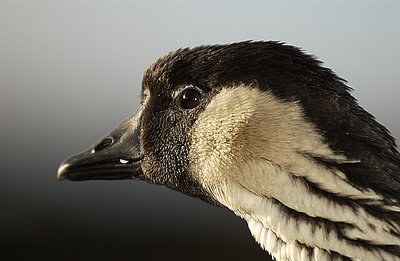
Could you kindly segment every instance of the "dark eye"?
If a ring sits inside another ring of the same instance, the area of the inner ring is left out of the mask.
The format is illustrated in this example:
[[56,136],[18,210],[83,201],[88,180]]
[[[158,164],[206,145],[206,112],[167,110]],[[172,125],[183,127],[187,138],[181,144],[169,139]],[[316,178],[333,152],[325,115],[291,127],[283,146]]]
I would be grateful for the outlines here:
[[178,99],[177,101],[179,106],[185,109],[191,109],[197,107],[200,103],[200,101],[202,97],[202,95],[198,89],[193,87],[190,87],[185,89],[179,94]]

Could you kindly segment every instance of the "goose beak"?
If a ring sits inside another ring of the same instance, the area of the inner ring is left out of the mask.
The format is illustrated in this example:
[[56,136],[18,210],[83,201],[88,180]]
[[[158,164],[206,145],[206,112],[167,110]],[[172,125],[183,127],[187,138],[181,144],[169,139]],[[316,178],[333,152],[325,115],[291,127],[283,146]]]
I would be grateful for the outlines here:
[[59,181],[65,179],[74,181],[93,180],[115,180],[130,179],[134,178],[143,179],[143,175],[141,167],[141,160],[144,158],[140,151],[140,119],[141,111],[139,110],[134,114],[126,119],[108,135],[87,150],[79,154],[70,157],[62,162],[58,170],[57,177]]

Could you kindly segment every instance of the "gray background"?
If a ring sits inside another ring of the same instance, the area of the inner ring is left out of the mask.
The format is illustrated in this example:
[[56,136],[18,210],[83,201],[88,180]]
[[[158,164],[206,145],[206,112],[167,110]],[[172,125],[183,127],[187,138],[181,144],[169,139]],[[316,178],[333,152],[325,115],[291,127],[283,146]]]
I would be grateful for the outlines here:
[[224,43],[249,39],[280,40],[298,46],[317,56],[342,77],[347,79],[361,105],[376,116],[378,120],[390,129],[395,137],[400,138],[399,104],[400,32],[400,1],[279,1],[279,4],[268,1],[177,1],[21,0],[0,0],[0,120],[1,124],[0,227],[1,246],[0,257],[11,256],[11,260],[21,259],[80,260],[139,260],[145,257],[151,260],[265,260],[267,255],[261,251],[250,235],[244,222],[226,210],[216,208],[161,187],[133,181],[71,183],[56,181],[56,169],[64,158],[86,148],[109,131],[138,106],[142,71],[158,57],[176,48],[201,44]]

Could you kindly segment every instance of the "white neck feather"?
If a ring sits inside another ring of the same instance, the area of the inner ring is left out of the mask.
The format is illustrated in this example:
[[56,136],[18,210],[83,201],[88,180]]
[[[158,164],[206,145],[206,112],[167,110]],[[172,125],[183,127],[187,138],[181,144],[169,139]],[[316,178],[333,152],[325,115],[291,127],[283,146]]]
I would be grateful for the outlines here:
[[[358,161],[349,159],[332,151],[311,123],[306,120],[299,105],[295,102],[285,102],[278,99],[270,93],[246,86],[239,86],[234,88],[226,88],[216,95],[198,119],[192,130],[192,149],[190,154],[191,170],[194,176],[215,199],[246,220],[253,235],[259,244],[279,260],[301,261],[312,260],[400,260],[386,249],[391,246],[400,246],[400,229],[398,225],[381,220],[366,211],[366,203],[359,204],[361,200],[375,206],[383,206],[385,198],[371,190],[360,190],[350,184],[343,172],[326,167],[312,159],[316,157],[339,163],[353,163]],[[395,206],[384,206],[385,209],[398,212],[399,208]],[[347,204],[338,199],[345,199],[352,204]]]
[[[261,246],[279,260],[301,261],[312,260],[379,260],[386,261],[399,259],[379,246],[390,245],[400,245],[400,239],[393,232],[398,233],[399,229],[391,224],[386,223],[367,213],[361,206],[351,209],[347,206],[340,205],[321,195],[314,195],[308,191],[304,184],[287,178],[291,174],[281,170],[275,173],[280,185],[275,184],[283,193],[277,192],[273,195],[265,194],[256,194],[244,186],[233,181],[228,181],[220,188],[210,188],[218,200],[248,222],[249,229],[256,240]],[[361,239],[377,246],[374,250],[367,249],[362,245],[353,244],[352,240],[357,241]],[[258,167],[259,172],[251,172],[253,176],[263,176],[267,174]],[[349,224],[340,228],[330,225],[338,223]],[[269,178],[275,172],[268,171]]]

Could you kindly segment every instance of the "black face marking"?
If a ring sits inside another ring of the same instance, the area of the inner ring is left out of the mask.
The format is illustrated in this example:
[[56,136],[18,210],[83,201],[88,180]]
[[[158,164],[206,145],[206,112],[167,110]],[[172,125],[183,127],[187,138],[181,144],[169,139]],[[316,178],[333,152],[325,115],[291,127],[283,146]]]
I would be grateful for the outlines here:
[[[142,165],[146,178],[151,182],[164,185],[173,189],[217,205],[220,205],[212,199],[196,181],[189,172],[188,154],[191,145],[190,130],[197,118],[200,112],[204,110],[209,99],[208,95],[205,91],[190,83],[186,82],[176,85],[171,85],[167,77],[149,71],[145,76],[143,80],[143,96],[146,97],[146,104],[143,104],[143,110],[141,126],[141,147],[142,151],[145,156]],[[146,75],[152,75],[152,77],[146,77]]]

